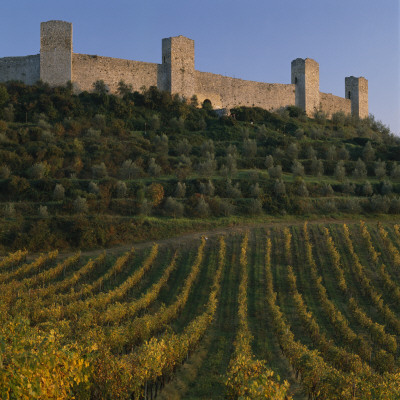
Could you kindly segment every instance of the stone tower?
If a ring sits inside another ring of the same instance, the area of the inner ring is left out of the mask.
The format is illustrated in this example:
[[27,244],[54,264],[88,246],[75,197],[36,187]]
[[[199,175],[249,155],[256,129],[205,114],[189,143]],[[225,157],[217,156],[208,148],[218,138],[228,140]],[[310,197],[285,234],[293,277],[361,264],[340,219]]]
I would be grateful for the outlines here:
[[53,21],[41,22],[41,29],[40,62],[40,79],[51,86],[65,85],[67,82],[72,80],[72,24],[64,21],[52,20]]
[[345,98],[350,99],[351,101],[351,111],[352,115],[358,116],[360,118],[364,118],[368,117],[369,113],[368,106],[368,82],[366,78],[360,77],[359,78],[352,76],[345,78]]
[[166,38],[162,40],[162,65],[163,77],[160,88],[174,94],[179,94],[189,100],[195,93],[195,79],[194,56],[194,41],[183,36],[174,37]]
[[318,110],[320,105],[319,78],[319,64],[313,60],[308,58],[304,59],[298,58],[291,62],[291,83],[296,85],[295,88],[295,105],[303,109],[308,116],[313,116],[314,112]]

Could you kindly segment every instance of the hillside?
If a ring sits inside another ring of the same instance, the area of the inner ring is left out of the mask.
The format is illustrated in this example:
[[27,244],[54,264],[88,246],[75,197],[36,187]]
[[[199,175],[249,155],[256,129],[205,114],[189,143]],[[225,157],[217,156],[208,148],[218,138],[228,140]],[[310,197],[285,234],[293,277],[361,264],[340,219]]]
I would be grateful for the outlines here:
[[159,238],[186,231],[273,218],[368,217],[372,215],[398,215],[400,211],[400,140],[392,135],[384,125],[372,117],[362,120],[337,113],[329,121],[321,111],[309,119],[299,108],[289,107],[277,113],[255,108],[239,108],[231,110],[230,116],[219,116],[208,102],[199,106],[195,97],[186,102],[154,88],[132,93],[129,87],[121,82],[119,88],[120,96],[108,95],[101,81],[96,84],[94,93],[72,94],[71,87],[50,89],[47,85],[28,86],[14,82],[0,86],[0,252],[26,248],[33,251],[56,249],[107,247],[121,243]]
[[400,397],[399,339],[400,335],[400,140],[372,117],[362,120],[339,113],[329,119],[320,111],[311,119],[295,106],[273,113],[257,108],[235,108],[227,116],[213,110],[209,102],[198,106],[196,98],[186,101],[151,88],[138,93],[120,82],[120,96],[108,95],[102,82],[97,82],[94,93],[73,94],[70,87],[51,89],[45,85],[29,86],[14,82],[0,86],[0,324],[0,398],[18,399],[245,399],[303,400],[396,399]]

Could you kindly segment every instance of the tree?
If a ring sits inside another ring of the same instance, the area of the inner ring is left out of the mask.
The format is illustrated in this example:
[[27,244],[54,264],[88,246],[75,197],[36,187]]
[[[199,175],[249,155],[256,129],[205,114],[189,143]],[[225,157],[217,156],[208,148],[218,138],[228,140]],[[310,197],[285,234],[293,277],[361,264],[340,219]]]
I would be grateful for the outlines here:
[[312,159],[311,166],[311,171],[312,175],[319,177],[320,177],[323,175],[324,171],[324,166],[322,160],[320,160],[315,157]]
[[50,169],[46,162],[44,163],[40,162],[35,164],[29,169],[29,176],[33,179],[43,179],[48,174]]
[[307,197],[309,196],[309,192],[308,191],[307,186],[303,178],[299,177],[300,178],[296,178],[295,184],[296,190],[296,194],[299,196],[303,197]]
[[118,181],[116,185],[116,189],[117,195],[118,198],[122,198],[126,196],[127,192],[127,187],[125,182],[123,181]]
[[15,207],[14,203],[8,203],[5,205],[4,212],[4,216],[7,218],[11,218],[15,217],[16,213]]
[[296,177],[300,176],[303,177],[304,175],[304,168],[302,164],[297,160],[294,160],[292,166],[292,172],[295,178]]
[[374,171],[376,176],[379,180],[382,180],[386,175],[386,162],[382,161],[380,159],[376,162]]
[[203,218],[208,217],[210,213],[210,208],[209,206],[203,197],[201,196],[198,200],[197,204],[195,208],[195,213],[197,217]]
[[214,143],[212,139],[210,139],[203,142],[200,148],[202,154],[204,154],[208,153],[214,155],[215,149]]
[[215,188],[213,184],[209,179],[207,182],[208,183],[204,183],[200,182],[199,188],[201,193],[204,195],[212,197],[213,195],[214,197]]
[[392,193],[393,187],[393,186],[390,181],[386,180],[382,182],[381,187],[381,194],[384,195],[388,195]]
[[163,134],[159,136],[156,136],[154,139],[155,152],[159,154],[166,155],[168,154],[168,139],[167,135]]
[[267,169],[268,169],[274,166],[274,160],[272,155],[267,155],[265,159],[264,165],[265,165]]
[[375,151],[372,146],[370,142],[368,141],[364,147],[362,152],[363,160],[366,162],[370,162],[374,160],[375,158]]
[[312,145],[308,145],[306,149],[305,154],[307,159],[312,159],[316,157],[316,152]]
[[101,130],[97,130],[91,127],[91,128],[88,129],[85,136],[87,138],[96,141],[101,137]]
[[87,213],[88,211],[88,207],[86,199],[79,196],[78,196],[73,203],[73,207],[75,212],[80,214]]
[[235,145],[230,144],[227,149],[226,153],[227,157],[229,155],[236,159],[238,157],[238,153],[237,149]]
[[256,198],[262,195],[262,190],[259,186],[258,182],[254,183],[256,184],[251,185],[250,190],[250,194],[251,196]]
[[0,107],[7,103],[9,99],[9,95],[6,87],[2,85],[0,85]]
[[179,142],[176,147],[176,151],[177,151],[179,155],[183,155],[187,156],[191,153],[192,147],[192,146],[186,138],[185,138]]
[[355,166],[355,167],[353,171],[353,176],[356,178],[365,178],[367,175],[367,171],[365,163],[359,158],[358,159]]
[[150,215],[152,208],[152,203],[148,200],[145,198],[141,200],[139,204],[139,214],[147,216],[148,215]]
[[97,114],[93,117],[92,122],[92,124],[95,129],[103,130],[106,126],[106,119],[105,115],[101,114]]
[[238,198],[242,197],[242,194],[240,188],[239,182],[237,182],[234,186],[232,183],[230,179],[228,179],[226,183],[226,194],[228,198]]
[[127,179],[140,178],[143,174],[143,168],[135,162],[134,162],[130,159],[126,159],[123,163],[119,171],[119,173],[122,179]]
[[331,185],[327,183],[323,183],[321,186],[321,192],[322,196],[330,196],[334,194],[334,191]]
[[339,148],[337,152],[337,156],[339,160],[343,160],[346,161],[350,159],[350,155],[348,150],[343,146]]
[[3,165],[1,166],[0,167],[0,179],[8,179],[10,177],[11,173],[11,172],[8,166],[7,165]]
[[256,156],[257,150],[257,144],[255,140],[246,138],[243,143],[243,156],[248,158],[252,158]]
[[198,99],[197,95],[193,95],[190,100],[190,105],[194,107],[198,107],[199,105]]
[[400,179],[400,165],[399,165],[396,163],[394,163],[391,172],[391,179],[396,180]]
[[286,193],[286,188],[285,183],[281,180],[283,179],[276,179],[274,186],[274,191],[275,195],[280,196],[285,195]]
[[247,211],[246,209],[247,214],[255,216],[256,215],[260,215],[262,212],[262,204],[260,200],[258,199],[250,199],[248,204]]
[[148,165],[148,172],[150,176],[155,177],[159,176],[160,175],[162,170],[161,168],[156,162],[154,158],[150,158]]
[[346,118],[346,114],[342,111],[338,111],[340,112],[333,113],[332,116],[332,120],[333,124],[340,126],[342,126],[345,124]]
[[65,190],[62,184],[56,184],[53,193],[53,199],[56,201],[60,201],[64,200],[65,194]]
[[184,198],[186,193],[186,184],[184,183],[178,182],[175,189],[175,197],[178,198]]
[[227,170],[226,175],[231,177],[237,173],[237,168],[236,157],[230,154],[228,154],[226,158],[226,168]]
[[124,96],[129,94],[132,93],[133,89],[132,84],[127,84],[122,80],[120,80],[118,84],[118,88],[117,91],[120,96]]
[[147,195],[151,201],[152,202],[152,206],[155,207],[159,205],[162,201],[164,197],[164,189],[162,185],[158,183],[152,183],[151,185],[147,187],[146,191]]
[[327,150],[326,149],[325,159],[329,161],[334,161],[336,158],[336,147],[334,145],[330,145],[332,146],[329,146]]
[[206,152],[205,155],[205,160],[199,163],[197,167],[198,172],[202,175],[205,176],[210,176],[214,174],[217,166],[217,163],[215,159],[214,153]]
[[150,119],[149,124],[151,130],[154,131],[158,130],[160,127],[161,122],[160,121],[160,116],[157,114],[153,114]]
[[175,173],[179,180],[180,179],[184,179],[190,174],[191,170],[192,163],[190,157],[187,156],[183,154],[179,157],[178,158],[178,164],[177,164],[175,169]]
[[231,201],[224,199],[219,199],[219,198],[215,201],[217,201],[217,211],[218,215],[222,216],[227,217],[235,213],[236,208],[235,207],[231,202]]
[[174,117],[170,119],[168,124],[172,130],[179,133],[183,132],[185,127],[185,122],[183,117],[182,116],[178,118]]
[[292,160],[294,160],[298,158],[298,155],[299,151],[298,147],[296,143],[292,143],[287,147],[286,152],[287,156]]
[[354,194],[355,192],[355,185],[347,180],[341,185],[341,189],[343,193],[350,194]]
[[48,218],[49,216],[49,214],[47,206],[44,206],[40,205],[39,207],[38,214],[40,218]]
[[346,175],[346,171],[345,167],[344,162],[345,161],[341,160],[336,165],[334,174],[336,179],[340,181],[342,181],[345,179]]
[[373,194],[373,190],[372,186],[369,181],[366,181],[363,186],[362,189],[362,194],[365,196],[371,196]]
[[277,165],[274,167],[270,167],[268,170],[269,176],[273,179],[280,179],[282,175],[282,169],[281,165]]
[[100,162],[102,163],[94,165],[92,167],[92,175],[94,179],[100,179],[104,178],[108,176],[107,168],[104,162]]
[[95,182],[91,181],[88,186],[88,190],[90,194],[91,193],[97,195],[99,194],[99,188],[97,184]]
[[171,197],[168,197],[165,202],[164,205],[164,211],[166,215],[174,218],[181,217],[182,217],[184,209],[184,205],[179,202]]
[[109,91],[109,87],[105,84],[104,80],[98,80],[94,82],[93,85],[94,92],[98,94],[103,95],[107,94]]

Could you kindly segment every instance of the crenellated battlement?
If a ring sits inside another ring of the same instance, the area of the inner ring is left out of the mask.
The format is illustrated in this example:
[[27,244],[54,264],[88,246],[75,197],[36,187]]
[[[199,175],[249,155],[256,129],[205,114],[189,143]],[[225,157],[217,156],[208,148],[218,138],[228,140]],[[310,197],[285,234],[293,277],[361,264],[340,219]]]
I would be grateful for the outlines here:
[[40,79],[52,86],[60,86],[71,82],[76,92],[91,91],[95,82],[102,79],[112,94],[117,92],[119,82],[123,81],[135,90],[152,86],[189,99],[196,95],[199,101],[210,100],[215,108],[228,110],[236,106],[256,106],[272,111],[291,105],[295,105],[303,109],[308,116],[313,116],[315,112],[321,110],[330,115],[340,111],[364,118],[368,116],[368,81],[362,77],[358,78],[351,76],[345,78],[345,97],[341,97],[321,92],[319,88],[319,65],[315,60],[297,58],[291,62],[291,84],[280,84],[249,81],[195,70],[195,57],[194,40],[181,36],[162,39],[161,64],[73,53],[73,34],[72,23],[54,20],[41,23],[40,55],[33,56],[0,58],[0,81],[19,80],[31,85]]

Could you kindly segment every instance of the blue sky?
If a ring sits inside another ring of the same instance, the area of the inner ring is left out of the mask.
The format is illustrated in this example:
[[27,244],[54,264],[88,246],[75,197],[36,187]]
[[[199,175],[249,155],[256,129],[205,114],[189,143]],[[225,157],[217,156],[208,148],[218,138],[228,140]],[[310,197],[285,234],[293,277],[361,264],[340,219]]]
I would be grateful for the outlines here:
[[40,22],[55,19],[65,20],[73,23],[74,37],[74,52],[100,55],[152,62],[161,62],[161,39],[165,37],[183,35],[195,40],[195,65],[197,70],[217,73],[244,79],[275,83],[290,83],[290,62],[296,58],[313,58],[320,64],[320,91],[344,96],[344,76],[363,76],[369,80],[369,110],[377,119],[390,126],[392,131],[400,136],[400,65],[399,0],[241,0],[71,0],[3,0],[0,16],[0,57],[35,54],[39,52]]

